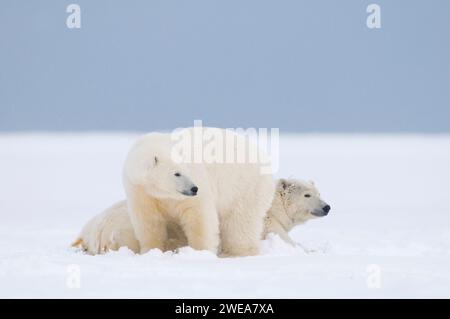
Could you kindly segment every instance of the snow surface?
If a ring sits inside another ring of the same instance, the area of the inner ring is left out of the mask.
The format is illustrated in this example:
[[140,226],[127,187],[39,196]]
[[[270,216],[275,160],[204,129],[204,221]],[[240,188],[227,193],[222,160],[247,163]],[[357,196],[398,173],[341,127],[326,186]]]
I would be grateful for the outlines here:
[[[137,135],[131,134],[3,134],[0,138],[0,297],[50,297],[69,298],[73,297],[230,298],[246,298],[355,297],[359,298],[450,297],[450,135],[414,135],[283,135],[280,144],[280,170],[277,177],[291,177],[314,180],[326,201],[332,206],[330,215],[294,229],[291,236],[315,252],[307,254],[298,248],[292,248],[274,236],[263,242],[262,256],[239,258],[218,258],[207,252],[193,250],[187,247],[177,254],[152,251],[139,257],[126,249],[99,256],[88,256],[68,246],[87,220],[124,196],[121,183],[121,169],[126,153]],[[79,288],[75,276],[79,269]]]

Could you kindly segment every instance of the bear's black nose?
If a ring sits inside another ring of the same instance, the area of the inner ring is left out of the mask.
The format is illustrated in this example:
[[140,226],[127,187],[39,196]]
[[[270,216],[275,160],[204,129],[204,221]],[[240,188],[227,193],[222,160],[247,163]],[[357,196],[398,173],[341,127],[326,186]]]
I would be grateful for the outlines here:
[[197,186],[193,186],[191,189],[192,194],[195,195],[197,194],[198,188]]
[[331,208],[330,205],[327,205],[323,207],[322,209],[327,215],[328,213],[329,212]]

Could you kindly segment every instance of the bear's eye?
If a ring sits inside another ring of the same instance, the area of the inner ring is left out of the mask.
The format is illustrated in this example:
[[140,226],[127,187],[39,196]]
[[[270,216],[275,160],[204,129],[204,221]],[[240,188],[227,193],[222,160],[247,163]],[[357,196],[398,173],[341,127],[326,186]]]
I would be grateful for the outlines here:
[[177,172],[178,173],[173,174],[177,177],[180,177],[181,175],[181,174]]
[[303,196],[308,198],[312,196],[309,194],[306,194]]

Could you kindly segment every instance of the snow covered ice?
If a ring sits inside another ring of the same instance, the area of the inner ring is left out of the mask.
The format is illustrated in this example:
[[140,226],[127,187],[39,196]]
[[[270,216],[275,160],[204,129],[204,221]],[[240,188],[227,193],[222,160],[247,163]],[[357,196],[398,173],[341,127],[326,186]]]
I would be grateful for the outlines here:
[[276,298],[355,297],[359,298],[450,297],[450,135],[282,135],[280,143],[280,169],[276,177],[290,177],[314,180],[323,197],[333,208],[328,216],[297,227],[291,233],[291,237],[313,251],[309,253],[290,246],[274,235],[263,242],[261,256],[240,258],[218,258],[211,253],[184,247],[178,253],[155,251],[139,256],[124,248],[104,255],[88,256],[69,246],[88,219],[124,197],[121,180],[121,170],[127,151],[137,136],[132,134],[41,134],[0,134],[0,297],[51,297],[70,298],[74,297],[217,298]]

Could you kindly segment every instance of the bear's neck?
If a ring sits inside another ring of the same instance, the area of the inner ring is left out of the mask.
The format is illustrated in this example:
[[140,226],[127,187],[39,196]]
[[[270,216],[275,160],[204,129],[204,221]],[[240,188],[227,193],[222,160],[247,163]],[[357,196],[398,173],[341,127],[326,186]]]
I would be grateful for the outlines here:
[[278,223],[287,233],[295,226],[294,222],[287,213],[283,196],[278,189],[275,193],[272,203],[272,205],[267,214],[267,218],[272,222]]

